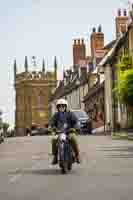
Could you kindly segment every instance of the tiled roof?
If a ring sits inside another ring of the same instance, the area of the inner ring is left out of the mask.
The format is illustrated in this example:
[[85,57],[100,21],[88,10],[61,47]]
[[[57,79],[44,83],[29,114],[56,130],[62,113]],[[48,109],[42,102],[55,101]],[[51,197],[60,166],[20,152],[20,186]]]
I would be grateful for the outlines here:
[[[64,86],[64,84],[58,86],[58,87],[54,93],[50,98],[49,100],[50,102],[54,100],[62,97],[70,93],[77,88],[82,85],[86,84],[88,81],[88,76],[83,75],[79,78],[78,79],[78,74],[73,81]],[[80,84],[78,86],[77,84],[77,80],[78,80]]]
[[112,41],[108,43],[108,44],[104,46],[104,49],[111,49],[115,43],[117,41],[115,40]]
[[125,34],[123,35],[118,38],[113,46],[107,54],[106,54],[98,65],[100,66],[104,66],[105,65],[112,59],[113,59],[114,56],[117,49],[125,37]]
[[124,42],[130,28],[132,28],[133,24],[133,22],[131,22],[128,26],[127,31],[123,34],[116,40],[112,41],[112,45],[111,43],[104,47],[104,48],[112,46],[112,48],[110,50],[104,57],[99,64],[99,66],[103,66],[112,59],[113,59],[117,50],[123,43]]
[[49,99],[50,102],[54,100],[54,99],[58,99],[63,92],[64,85],[63,81],[60,81],[59,85],[54,92],[55,93],[51,95]]
[[96,94],[100,89],[104,89],[104,82],[100,83],[102,84],[96,84],[92,87],[84,98],[83,102],[87,101],[90,97]]

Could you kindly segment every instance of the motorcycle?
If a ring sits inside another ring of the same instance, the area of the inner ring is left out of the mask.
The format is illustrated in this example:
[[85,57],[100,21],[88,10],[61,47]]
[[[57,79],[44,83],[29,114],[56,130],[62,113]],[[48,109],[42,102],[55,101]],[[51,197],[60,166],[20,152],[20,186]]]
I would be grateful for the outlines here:
[[62,130],[60,130],[56,131],[57,136],[58,134],[57,141],[57,147],[58,151],[57,156],[57,160],[62,173],[65,174],[72,169],[72,165],[74,162],[74,158],[75,158],[73,150],[69,140],[69,136],[66,133],[65,129],[67,126],[68,125],[64,125],[65,128]]
[[65,174],[72,169],[72,165],[74,161],[74,156],[71,144],[70,144],[68,136],[63,132],[60,132],[58,138],[58,158],[57,156],[59,165],[60,169],[61,167],[61,171],[64,175]]

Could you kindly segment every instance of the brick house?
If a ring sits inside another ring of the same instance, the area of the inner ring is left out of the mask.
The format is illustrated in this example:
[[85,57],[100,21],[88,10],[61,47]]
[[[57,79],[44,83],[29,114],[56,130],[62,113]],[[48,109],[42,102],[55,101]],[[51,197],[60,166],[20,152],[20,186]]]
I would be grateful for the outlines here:
[[100,84],[98,83],[97,83],[91,88],[90,89],[87,95],[85,96],[83,101],[85,105],[85,110],[88,114],[90,117],[92,121],[92,127],[95,128],[103,127],[105,125],[104,121],[105,123],[104,105],[104,82]]

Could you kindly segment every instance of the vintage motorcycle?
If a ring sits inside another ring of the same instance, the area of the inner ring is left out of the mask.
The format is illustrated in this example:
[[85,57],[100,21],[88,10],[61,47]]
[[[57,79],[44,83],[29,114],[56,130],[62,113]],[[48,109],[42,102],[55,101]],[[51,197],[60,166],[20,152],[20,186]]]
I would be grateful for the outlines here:
[[62,173],[65,174],[72,169],[72,165],[75,161],[75,157],[72,147],[70,143],[69,136],[67,133],[68,129],[67,131],[67,124],[64,124],[62,128],[58,130],[56,128],[55,134],[56,132],[56,136],[55,136],[57,140],[57,160]]
[[69,141],[68,135],[63,131],[58,131],[58,140],[57,144],[58,148],[58,155],[57,153],[58,157],[57,156],[58,160],[58,163],[62,173],[65,174],[72,169],[72,165],[74,162],[74,155],[72,147]]

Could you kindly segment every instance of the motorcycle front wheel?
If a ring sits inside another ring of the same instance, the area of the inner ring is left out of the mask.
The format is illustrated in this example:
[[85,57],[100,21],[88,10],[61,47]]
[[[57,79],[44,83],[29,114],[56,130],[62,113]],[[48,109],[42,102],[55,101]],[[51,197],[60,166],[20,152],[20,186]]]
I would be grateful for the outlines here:
[[61,165],[60,166],[62,174],[66,174],[67,172],[67,163],[63,162],[59,164]]
[[70,161],[68,164],[68,170],[71,171],[72,169],[72,163]]

